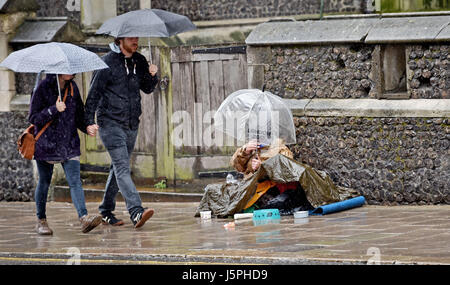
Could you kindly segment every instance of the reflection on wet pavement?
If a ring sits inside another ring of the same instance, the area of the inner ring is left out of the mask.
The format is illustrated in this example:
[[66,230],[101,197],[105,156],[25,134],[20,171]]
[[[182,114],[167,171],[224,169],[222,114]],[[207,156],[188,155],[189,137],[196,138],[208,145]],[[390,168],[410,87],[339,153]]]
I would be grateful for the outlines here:
[[[193,217],[198,203],[144,203],[144,207],[150,207],[156,210],[155,214],[141,229],[134,229],[127,213],[125,203],[117,203],[116,216],[124,220],[126,225],[119,227],[101,225],[88,234],[81,233],[75,210],[71,203],[49,202],[47,209],[48,222],[54,232],[54,236],[40,236],[34,233],[35,217],[35,203],[0,203],[0,253],[42,253],[65,254],[69,248],[78,248],[82,254],[137,255],[163,255],[239,257],[269,258],[275,263],[280,260],[293,262],[306,259],[315,260],[341,261],[348,260],[367,262],[370,257],[369,249],[374,248],[379,249],[381,262],[432,263],[450,263],[450,206],[397,206],[393,207],[365,206],[347,211],[324,216],[311,216],[301,219],[295,219],[290,215],[266,224],[256,223],[250,219],[237,220],[233,227],[227,228],[223,227],[234,219],[216,219],[203,220]],[[98,203],[87,203],[89,213],[97,212]]]

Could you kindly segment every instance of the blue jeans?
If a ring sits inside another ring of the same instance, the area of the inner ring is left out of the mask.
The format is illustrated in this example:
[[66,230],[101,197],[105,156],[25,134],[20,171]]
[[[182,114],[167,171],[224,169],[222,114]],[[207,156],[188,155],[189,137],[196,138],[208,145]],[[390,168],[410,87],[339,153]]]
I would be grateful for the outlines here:
[[[80,177],[80,162],[77,160],[69,160],[61,163],[65,173],[66,179],[69,185],[72,202],[76,209],[79,218],[87,214],[87,209],[86,209],[84,193]],[[52,177],[54,165],[44,161],[36,160],[39,176],[37,187],[35,191],[35,199],[37,216],[40,220],[46,218],[46,206],[48,191]]]
[[121,127],[108,125],[99,128],[99,135],[111,158],[111,163],[110,170],[105,189],[105,193],[101,204],[98,209],[103,216],[111,213],[114,211],[116,203],[116,196],[119,189],[125,201],[127,209],[131,216],[142,210],[142,201],[134,183],[131,178],[130,157],[135,145],[138,130],[125,129]]

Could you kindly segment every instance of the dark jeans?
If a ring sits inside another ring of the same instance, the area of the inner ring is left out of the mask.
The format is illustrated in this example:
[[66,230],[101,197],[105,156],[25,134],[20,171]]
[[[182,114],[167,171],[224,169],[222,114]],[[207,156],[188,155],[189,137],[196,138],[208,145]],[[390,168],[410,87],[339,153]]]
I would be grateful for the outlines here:
[[[69,160],[61,163],[65,173],[66,179],[69,185],[72,202],[77,210],[78,218],[88,214],[86,209],[84,193],[80,177],[80,162],[77,160]],[[37,216],[40,220],[46,218],[46,204],[48,192],[52,177],[54,165],[44,161],[36,160],[39,175],[39,179],[35,193],[35,199]]]
[[99,208],[100,213],[103,215],[109,214],[114,211],[116,202],[116,196],[119,190],[120,191],[126,203],[127,209],[131,216],[143,209],[141,199],[137,190],[131,178],[130,159],[131,154],[134,148],[137,136],[137,130],[124,129],[124,128],[117,126],[104,126],[99,128],[99,133],[103,143],[107,150],[111,158],[111,163],[110,170],[105,189],[103,200]]

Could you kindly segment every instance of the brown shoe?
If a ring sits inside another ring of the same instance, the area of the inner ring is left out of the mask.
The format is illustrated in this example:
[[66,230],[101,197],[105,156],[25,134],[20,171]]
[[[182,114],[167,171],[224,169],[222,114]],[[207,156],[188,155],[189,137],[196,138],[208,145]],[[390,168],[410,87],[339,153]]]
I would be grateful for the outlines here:
[[84,233],[88,233],[89,232],[100,224],[102,220],[102,217],[99,215],[86,215],[80,218],[82,232]]
[[37,223],[35,228],[37,233],[40,235],[52,235],[53,233],[53,232],[49,227],[47,222],[45,218],[43,219],[38,219]]
[[132,220],[135,227],[136,228],[142,227],[148,219],[150,219],[153,215],[154,214],[154,210],[152,209],[145,209],[141,212],[136,214],[134,218]]

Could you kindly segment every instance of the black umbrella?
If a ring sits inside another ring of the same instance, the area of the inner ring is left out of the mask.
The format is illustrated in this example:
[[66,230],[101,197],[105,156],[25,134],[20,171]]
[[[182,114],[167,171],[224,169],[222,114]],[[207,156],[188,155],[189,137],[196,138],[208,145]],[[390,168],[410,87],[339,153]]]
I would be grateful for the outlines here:
[[[97,30],[96,34],[106,34],[115,37],[169,37],[176,34],[196,29],[196,26],[185,16],[158,9],[142,9],[128,12],[108,20]],[[150,48],[150,38],[149,40],[149,50]],[[151,50],[150,52],[150,62],[151,60]]]

